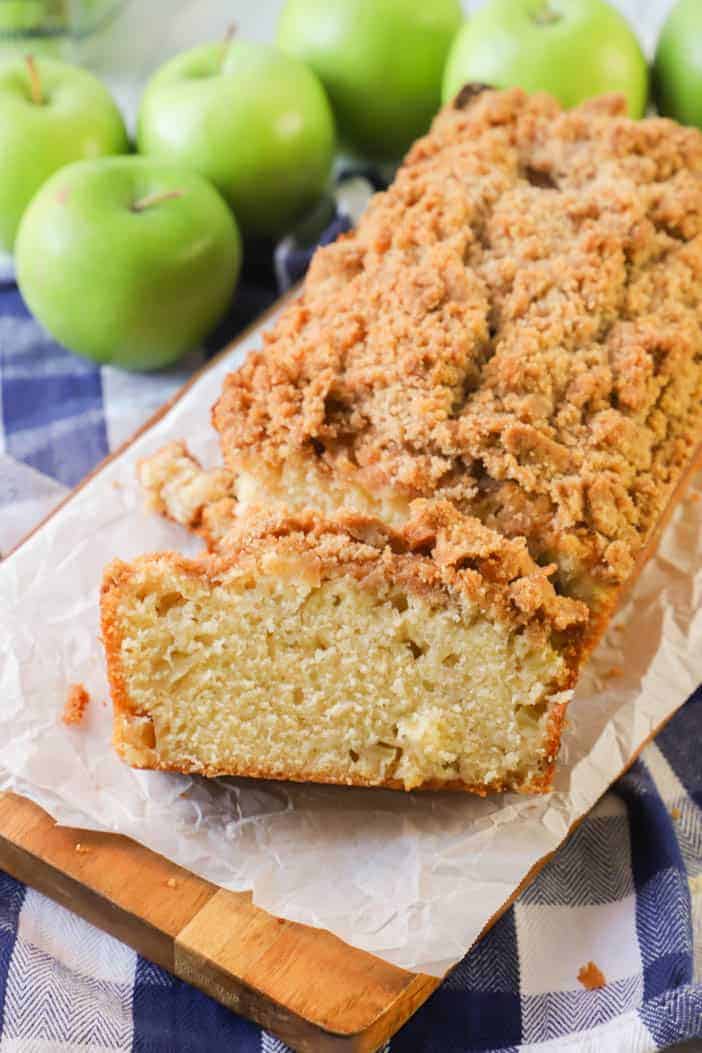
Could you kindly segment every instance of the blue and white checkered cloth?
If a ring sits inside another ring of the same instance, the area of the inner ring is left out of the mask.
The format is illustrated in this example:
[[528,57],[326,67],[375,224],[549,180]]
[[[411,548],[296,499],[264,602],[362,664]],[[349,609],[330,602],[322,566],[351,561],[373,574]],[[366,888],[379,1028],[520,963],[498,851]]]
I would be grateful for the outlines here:
[[[466,1053],[477,1050],[642,1053],[702,1034],[702,698],[701,688],[598,805],[508,912],[454,970],[430,1000],[389,1043],[390,1053]],[[143,1053],[285,1052],[286,1046],[42,896],[0,873],[0,1053],[88,1053],[96,1050]],[[151,376],[136,376],[86,363],[53,344],[26,312],[16,288],[8,282],[0,288],[0,550],[6,551],[103,457],[123,441],[176,388],[208,352],[198,352],[177,369]],[[210,342],[220,346],[276,297],[278,288],[303,274],[310,252],[289,239],[275,252],[249,261],[230,316]],[[348,225],[348,215],[365,195],[359,178],[343,183],[343,211],[334,211],[322,239],[329,240]],[[578,981],[579,970],[591,960],[605,974],[606,986],[590,991]]]

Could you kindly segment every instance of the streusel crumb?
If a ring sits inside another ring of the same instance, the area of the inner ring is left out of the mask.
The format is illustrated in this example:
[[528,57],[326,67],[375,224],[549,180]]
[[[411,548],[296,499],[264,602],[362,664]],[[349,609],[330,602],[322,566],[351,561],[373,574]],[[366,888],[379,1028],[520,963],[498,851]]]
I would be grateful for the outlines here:
[[307,504],[349,504],[385,515],[389,498],[443,497],[507,537],[524,537],[535,561],[557,563],[559,589],[590,600],[599,587],[619,584],[629,576],[699,435],[702,368],[702,134],[664,119],[628,120],[622,98],[602,98],[565,113],[546,95],[527,96],[518,89],[503,92],[483,91],[439,113],[429,134],[414,145],[388,192],[376,196],[355,232],[316,252],[302,293],[264,337],[264,348],[228,377],[213,416],[229,466],[273,493],[275,474],[285,472],[289,501],[298,481]]

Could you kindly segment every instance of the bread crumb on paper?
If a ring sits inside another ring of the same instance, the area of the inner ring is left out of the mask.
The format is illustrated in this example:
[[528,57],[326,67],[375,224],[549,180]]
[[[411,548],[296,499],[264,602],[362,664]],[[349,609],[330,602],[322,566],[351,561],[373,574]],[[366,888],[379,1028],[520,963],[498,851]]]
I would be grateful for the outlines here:
[[80,854],[87,854],[91,852],[91,848],[90,847],[79,842],[75,843],[75,851]]
[[82,683],[73,683],[69,688],[63,711],[62,718],[63,723],[68,726],[79,726],[83,721],[88,706],[91,700],[88,691]]
[[178,883],[176,879],[170,876],[165,883],[168,888],[175,889],[178,887]]
[[603,973],[594,962],[590,961],[585,965],[581,967],[577,975],[577,978],[584,988],[588,990],[593,990],[602,988],[606,986],[606,979]]

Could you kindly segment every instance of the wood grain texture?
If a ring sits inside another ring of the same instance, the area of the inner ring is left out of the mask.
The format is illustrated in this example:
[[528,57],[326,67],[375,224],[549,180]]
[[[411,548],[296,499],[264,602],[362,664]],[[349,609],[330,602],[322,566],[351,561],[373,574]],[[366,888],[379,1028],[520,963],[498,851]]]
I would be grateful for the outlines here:
[[438,984],[437,979],[399,969],[365,952],[350,947],[328,932],[276,918],[253,905],[249,894],[224,891],[124,837],[60,827],[34,803],[12,793],[0,793],[0,867],[126,943],[142,954],[226,1005],[271,1030],[301,1053],[374,1053],[428,997]]

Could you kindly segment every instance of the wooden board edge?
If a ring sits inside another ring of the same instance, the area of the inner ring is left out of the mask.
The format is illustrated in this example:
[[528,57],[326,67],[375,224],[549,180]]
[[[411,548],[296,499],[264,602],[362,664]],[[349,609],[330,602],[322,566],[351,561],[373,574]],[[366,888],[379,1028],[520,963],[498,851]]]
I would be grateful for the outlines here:
[[[177,865],[123,836],[59,826],[52,817],[32,801],[8,791],[0,793],[0,868],[100,928],[131,946],[145,957],[173,972],[174,938],[189,918],[197,914],[208,900],[219,891],[218,887],[189,873]],[[115,857],[115,848],[118,856],[128,853],[141,882],[133,889],[122,883],[117,894],[110,895],[110,879],[94,880],[95,869],[104,870],[104,855],[111,852],[110,869],[105,872],[114,879],[121,860]],[[158,890],[167,902],[177,902],[173,923],[157,925],[150,920],[144,909],[148,884],[153,891]]]
[[[323,1033],[347,1039],[365,1035],[385,1019],[394,1005],[396,1014],[411,1000],[417,989],[434,988],[439,980],[398,967],[364,950],[351,946],[330,931],[272,916],[252,902],[233,913],[230,908],[231,893],[220,889],[186,925],[176,938],[176,964],[180,962],[192,978],[192,962],[199,963],[195,972],[206,973],[218,991],[227,987],[233,975],[260,998],[273,1000]],[[316,971],[325,977],[324,996],[310,988],[308,962],[312,962]],[[239,1005],[241,992],[237,991],[235,1000]]]
[[[298,1053],[376,1053],[424,1003],[442,981],[422,974],[413,974],[406,988],[366,1027],[358,1031],[346,1033],[326,1028],[314,1020],[290,1011],[285,1005],[277,1002],[253,986],[240,981],[233,982],[230,974],[223,973],[213,961],[190,949],[184,951],[176,940],[174,972],[177,976],[233,1011],[250,1019],[273,1033]],[[321,987],[328,981],[324,976],[310,978]]]
[[[223,967],[220,963],[183,946],[178,937],[205,912],[210,901],[220,896],[247,902],[244,909],[276,924],[280,921],[250,903],[249,894],[229,892],[195,876],[165,858],[122,835],[62,827],[37,804],[8,790],[0,793],[0,868],[128,945],[142,955],[232,1009],[276,1032],[296,1049],[340,1053],[374,1053],[429,996],[441,980],[403,970],[339,940],[339,947],[355,957],[355,972],[367,959],[370,971],[375,967],[397,980],[397,993],[358,1029],[345,1032],[324,1027],[314,1016],[304,1015]],[[179,922],[167,931],[148,917],[148,905],[154,894],[164,898],[182,896],[185,877],[196,886],[191,909],[186,907]],[[135,890],[120,886],[117,895],[108,894],[110,883],[125,854],[136,857],[129,861],[138,877]],[[314,938],[315,930],[289,922],[279,922],[290,931],[303,930]],[[320,931],[320,937],[338,939]],[[319,988],[323,988],[324,978],[319,976]]]

